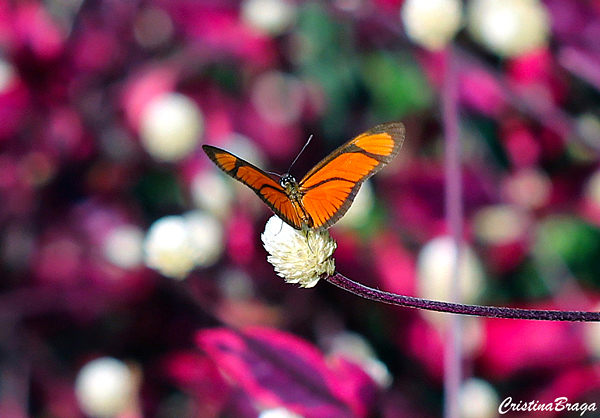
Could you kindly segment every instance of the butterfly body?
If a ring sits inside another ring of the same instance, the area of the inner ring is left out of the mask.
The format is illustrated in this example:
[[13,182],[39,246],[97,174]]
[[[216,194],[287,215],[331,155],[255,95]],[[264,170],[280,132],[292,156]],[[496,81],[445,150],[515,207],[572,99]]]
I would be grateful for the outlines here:
[[212,161],[227,174],[251,188],[281,219],[296,229],[310,228],[323,230],[330,227],[346,213],[363,182],[374,174],[395,157],[403,143],[404,137],[404,126],[400,123],[392,123],[379,125],[349,141],[331,153],[313,168],[298,182],[290,173],[283,175],[278,183],[262,170],[224,150],[206,144],[203,149]]
[[287,173],[282,176],[280,180],[280,186],[284,189],[286,194],[290,201],[295,211],[297,216],[301,221],[303,226],[309,227],[313,227],[313,222],[310,214],[305,211],[302,205],[302,200],[303,194],[297,181],[291,174]]

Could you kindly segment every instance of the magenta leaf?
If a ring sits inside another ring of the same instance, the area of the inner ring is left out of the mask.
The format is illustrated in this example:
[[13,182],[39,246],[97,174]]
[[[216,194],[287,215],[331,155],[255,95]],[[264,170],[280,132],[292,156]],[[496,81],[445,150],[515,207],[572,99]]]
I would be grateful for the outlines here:
[[200,331],[197,335],[197,343],[211,357],[226,376],[260,404],[269,407],[282,406],[307,418],[357,418],[366,416],[373,397],[375,383],[365,384],[365,374],[357,367],[329,367],[324,357],[316,347],[293,335],[281,331],[263,328],[249,328],[242,332],[221,328]]

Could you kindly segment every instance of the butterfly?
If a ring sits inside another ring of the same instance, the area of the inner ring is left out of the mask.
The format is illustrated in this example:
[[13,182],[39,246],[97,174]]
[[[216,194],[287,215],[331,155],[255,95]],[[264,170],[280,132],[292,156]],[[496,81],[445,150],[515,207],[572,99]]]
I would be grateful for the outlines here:
[[279,183],[258,167],[226,151],[210,145],[203,145],[203,149],[209,158],[225,173],[251,188],[271,209],[281,219],[296,229],[310,228],[323,231],[337,222],[348,210],[362,184],[396,156],[404,141],[405,129],[402,123],[392,122],[379,125],[354,138],[333,151],[313,168],[299,182],[288,172],[281,177]]

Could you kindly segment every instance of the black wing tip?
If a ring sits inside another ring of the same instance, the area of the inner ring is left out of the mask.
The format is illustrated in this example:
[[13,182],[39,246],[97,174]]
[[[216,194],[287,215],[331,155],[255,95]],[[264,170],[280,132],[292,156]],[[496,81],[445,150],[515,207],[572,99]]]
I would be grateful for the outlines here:
[[[405,135],[406,131],[405,126],[402,122],[396,121],[384,123],[375,126],[365,133],[370,134],[380,134],[385,133],[391,135],[395,143],[393,149],[390,154],[378,160],[383,163],[386,164],[396,157],[403,145],[405,140]],[[377,168],[371,175],[375,174],[381,167]]]
[[213,152],[211,153],[213,153],[219,149],[215,147],[207,144],[202,145],[202,147],[205,153]]
[[406,129],[404,124],[399,121],[393,121],[384,123],[377,125],[366,132],[370,134],[386,133],[391,134],[396,141],[397,145],[396,152],[400,149],[404,142],[406,133]]
[[219,166],[216,155],[219,150],[218,148],[208,145],[205,144],[201,146],[206,155],[218,166]]
[[368,131],[373,132],[388,132],[391,130],[398,130],[403,132],[405,129],[405,124],[399,121],[395,120],[393,121],[387,122],[379,124],[375,126]]
[[206,155],[219,166],[218,162],[217,161],[217,154],[222,153],[231,154],[229,152],[214,146],[206,144],[205,143],[202,147],[202,148]]
[[391,133],[399,139],[399,142],[403,142],[405,137],[406,130],[405,125],[401,122],[395,121],[388,124],[387,125],[386,123],[387,127],[386,131]]

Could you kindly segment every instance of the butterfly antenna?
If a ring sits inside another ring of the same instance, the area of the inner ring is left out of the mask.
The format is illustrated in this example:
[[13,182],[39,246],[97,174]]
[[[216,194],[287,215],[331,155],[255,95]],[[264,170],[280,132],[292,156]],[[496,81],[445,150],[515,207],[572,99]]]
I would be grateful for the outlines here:
[[275,176],[279,178],[283,177],[282,176],[281,174],[274,172],[268,171],[264,171],[268,174],[274,175]]
[[304,145],[301,150],[291,164],[288,170],[288,174],[290,172],[293,166],[303,152],[309,144],[311,140],[313,137],[312,133]]

